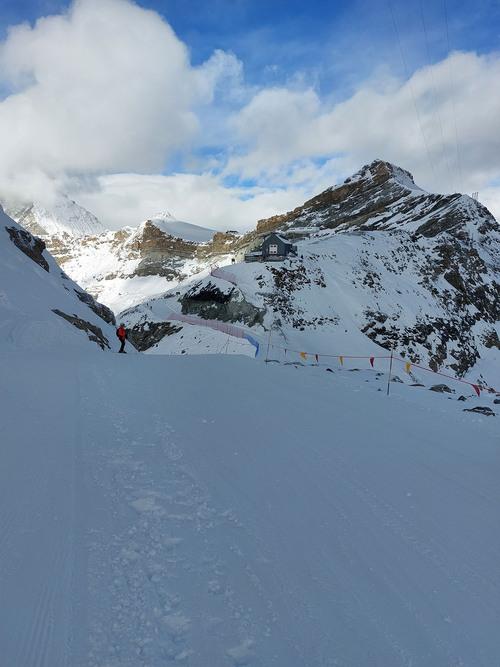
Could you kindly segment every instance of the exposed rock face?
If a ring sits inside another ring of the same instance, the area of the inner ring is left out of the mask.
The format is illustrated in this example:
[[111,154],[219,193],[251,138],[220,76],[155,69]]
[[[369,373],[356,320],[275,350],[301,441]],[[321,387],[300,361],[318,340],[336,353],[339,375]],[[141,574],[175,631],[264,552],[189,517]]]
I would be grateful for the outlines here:
[[432,237],[444,231],[453,231],[470,218],[470,208],[475,209],[475,214],[484,219],[484,234],[495,222],[488,210],[478,202],[459,194],[448,195],[428,194],[416,186],[410,173],[387,162],[376,160],[340,185],[330,188],[289,213],[258,221],[257,230],[263,232],[286,230],[290,233],[296,228],[348,230],[357,229],[383,230],[400,229],[411,223],[415,233],[427,237]]
[[46,271],[49,272],[49,266],[47,261],[43,256],[43,252],[46,247],[44,242],[40,239],[23,230],[18,229],[14,227],[6,227],[7,230],[12,241],[16,246],[20,250],[31,259],[34,261]]
[[169,322],[155,322],[141,321],[129,330],[128,338],[135,348],[141,352],[148,350],[162,340],[165,336],[169,336],[181,331],[181,327]]
[[101,329],[97,326],[74,315],[69,315],[57,309],[53,309],[53,312],[72,324],[77,328],[86,332],[90,341],[96,342],[101,348],[101,349],[110,348],[109,341],[104,335]]
[[180,298],[183,314],[192,314],[208,320],[218,320],[224,322],[239,322],[251,327],[258,324],[262,325],[265,309],[259,308],[247,301],[240,290],[229,285],[225,291],[215,285],[210,281],[200,281]]
[[140,233],[135,235],[133,243],[139,254],[140,261],[136,269],[131,275],[144,276],[156,275],[164,277],[170,280],[180,279],[182,275],[182,268],[186,260],[192,260],[196,258],[197,250],[197,244],[192,242],[170,236],[156,226],[150,221],[146,221]]
[[102,319],[109,324],[116,325],[116,320],[114,314],[108,307],[96,301],[87,293],[83,291],[75,289],[77,297],[96,313]]

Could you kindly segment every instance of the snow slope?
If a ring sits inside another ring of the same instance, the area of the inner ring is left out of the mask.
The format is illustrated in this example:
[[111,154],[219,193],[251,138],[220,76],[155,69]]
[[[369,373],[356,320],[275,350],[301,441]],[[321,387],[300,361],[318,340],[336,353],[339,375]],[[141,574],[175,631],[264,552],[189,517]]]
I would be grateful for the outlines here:
[[[43,354],[56,349],[84,350],[97,345],[89,337],[102,334],[105,348],[114,349],[118,348],[114,327],[104,321],[96,311],[105,311],[62,271],[55,261],[39,242],[38,246],[32,236],[6,215],[0,206],[0,344],[4,353],[36,351]],[[28,250],[32,249],[39,262],[35,261],[19,249],[12,240],[11,234],[21,242],[26,242]],[[60,315],[56,314],[55,310],[79,321],[82,326],[88,326],[87,330],[77,327]],[[88,304],[93,304],[94,311]]]
[[376,372],[264,363],[238,355],[117,355],[91,351],[6,354],[2,344],[0,479],[0,661],[1,665],[162,666],[216,667],[225,665],[306,666],[496,665],[500,651],[498,613],[500,580],[498,523],[500,506],[498,418],[464,411],[485,402],[496,409],[492,396],[459,401],[421,388],[392,382],[390,397],[386,396],[387,376]]
[[210,241],[213,237],[216,231],[193,224],[177,220],[176,218],[169,213],[157,213],[151,220],[156,227],[165,233],[170,235],[175,238],[178,238],[198,243],[204,243]]
[[[429,368],[430,360],[441,355],[438,368],[442,373],[500,389],[500,351],[498,346],[485,343],[490,335],[500,337],[500,323],[492,318],[476,321],[472,327],[460,327],[467,317],[477,312],[475,305],[456,307],[450,284],[441,276],[434,274],[435,258],[434,240],[422,238],[413,241],[407,232],[335,233],[327,231],[297,243],[299,257],[276,263],[240,263],[221,267],[216,278],[208,270],[172,290],[127,310],[119,316],[131,329],[168,320],[172,313],[200,308],[201,297],[189,301],[183,297],[194,289],[200,294],[209,285],[229,296],[234,305],[232,318],[214,302],[206,304],[199,314],[216,325],[217,319],[231,322],[243,328],[265,347],[270,343],[270,358],[285,361],[289,350],[319,355],[321,363],[330,363],[327,355],[363,356],[367,367],[371,356],[388,355],[392,329],[396,342],[396,353],[407,361]],[[194,337],[191,325],[184,325],[181,331],[166,336],[147,352],[154,353],[199,353],[205,340],[209,344],[213,334],[198,328]],[[500,275],[498,253],[500,234],[491,232],[491,245],[477,246],[491,272],[480,277],[486,292],[497,284]],[[456,369],[457,362],[470,350],[477,349],[478,357],[471,357],[469,372],[460,374]],[[248,303],[258,313],[263,313],[261,321],[256,323],[245,317],[249,309]],[[228,337],[220,335],[215,337],[212,350],[218,352]],[[241,352],[241,346],[233,341],[226,350]],[[441,335],[438,328],[448,325],[448,336]],[[432,331],[422,336],[418,332],[427,328]],[[444,352],[440,349],[444,338],[446,344]],[[491,297],[491,310],[496,306]]]

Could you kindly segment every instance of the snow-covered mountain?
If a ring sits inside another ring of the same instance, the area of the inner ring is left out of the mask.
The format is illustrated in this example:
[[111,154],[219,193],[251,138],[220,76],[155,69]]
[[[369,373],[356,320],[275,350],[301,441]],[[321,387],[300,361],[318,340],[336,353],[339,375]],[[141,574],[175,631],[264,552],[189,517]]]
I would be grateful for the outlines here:
[[[470,373],[475,381],[498,385],[498,357],[500,350],[500,226],[484,206],[464,194],[440,195],[427,193],[415,184],[410,173],[392,164],[376,160],[339,185],[332,187],[289,213],[258,222],[256,230],[243,236],[219,233],[178,221],[169,213],[158,214],[137,227],[93,236],[73,236],[60,254],[52,245],[52,251],[67,272],[96,298],[124,315],[140,349],[188,351],[186,325],[167,320],[173,312],[246,326],[255,337],[274,340],[274,349],[307,348],[314,354],[365,352],[378,345],[386,351],[394,344],[397,353],[409,361],[464,377]],[[245,252],[258,248],[269,231],[284,233],[299,247],[298,257],[277,264],[241,264]],[[194,348],[213,334],[200,330]],[[221,268],[212,276],[210,271],[216,264]]]
[[62,239],[67,236],[72,237],[79,237],[96,236],[107,232],[103,224],[91,213],[64,195],[50,206],[33,203],[10,207],[5,207],[6,213],[29,231],[45,240],[50,241],[51,237],[58,237]]
[[176,315],[195,316],[212,323],[225,322],[245,328],[253,337],[270,344],[275,359],[292,348],[328,360],[328,355],[369,357],[391,349],[408,362],[497,387],[500,383],[500,226],[480,203],[463,195],[440,196],[427,194],[415,186],[409,174],[387,163],[375,162],[340,186],[331,189],[290,214],[259,223],[260,233],[277,229],[288,234],[298,245],[298,255],[279,263],[237,263],[185,283],[161,298],[151,299],[121,314],[132,329],[138,346],[143,350],[187,353],[201,348],[212,334],[198,327],[196,341],[188,342],[193,326],[171,318]]
[[43,241],[33,236],[4,213],[0,206],[0,347],[3,353],[10,353],[32,351],[39,353],[54,349],[75,351],[99,347],[104,350],[117,348],[114,326],[114,314],[106,307],[96,302],[64,273],[46,249]]
[[95,297],[117,312],[142,300],[145,294],[160,294],[172,286],[209,266],[206,249],[207,243],[216,235],[216,231],[178,220],[168,212],[159,213],[135,227],[126,227],[118,231],[107,230],[92,214],[65,197],[50,209],[34,204],[8,209],[11,215],[30,232],[40,237],[56,260],[75,281]]

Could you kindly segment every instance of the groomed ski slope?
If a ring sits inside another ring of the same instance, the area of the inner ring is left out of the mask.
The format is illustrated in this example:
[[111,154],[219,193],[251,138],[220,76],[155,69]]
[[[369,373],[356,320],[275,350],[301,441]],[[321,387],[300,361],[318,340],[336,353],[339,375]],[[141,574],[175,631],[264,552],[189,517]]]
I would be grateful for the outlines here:
[[186,665],[191,667],[256,666],[494,666],[500,654],[499,611],[499,419],[462,411],[485,402],[486,398],[461,401],[420,388],[392,382],[390,397],[386,396],[387,376],[368,371],[268,364],[234,355],[174,356],[97,353],[14,354],[2,360],[0,503],[0,665],[10,667]]

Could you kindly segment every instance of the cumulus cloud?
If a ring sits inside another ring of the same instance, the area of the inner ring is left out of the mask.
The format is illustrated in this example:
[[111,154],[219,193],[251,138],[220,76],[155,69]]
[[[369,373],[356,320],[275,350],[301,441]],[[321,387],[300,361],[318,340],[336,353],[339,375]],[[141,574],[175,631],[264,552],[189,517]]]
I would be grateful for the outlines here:
[[52,182],[62,182],[68,174],[117,171],[162,171],[166,154],[189,144],[200,126],[193,110],[197,104],[210,99],[217,72],[203,76],[190,65],[187,49],[158,14],[140,8],[127,0],[76,0],[66,14],[39,19],[33,29],[26,24],[12,28],[0,52],[0,71],[13,92],[0,103],[0,142],[2,149],[0,172],[3,190],[20,191],[19,196],[31,195],[26,190],[33,189],[36,197]]
[[[218,176],[193,177],[179,175],[157,182],[146,180],[157,190],[142,191],[143,201],[172,203],[173,213],[219,229],[226,227],[244,229],[254,226],[257,219],[292,209],[311,196],[336,183],[376,157],[389,160],[411,171],[418,185],[430,191],[479,193],[479,199],[500,219],[499,169],[500,137],[496,129],[500,112],[500,97],[495,83],[500,75],[500,54],[480,57],[472,53],[454,53],[446,60],[416,72],[410,81],[402,82],[386,75],[379,75],[368,82],[347,100],[330,106],[313,90],[290,90],[285,88],[255,91],[249,102],[229,119],[228,127],[234,138],[231,156],[221,174],[237,182],[252,182],[252,188],[225,188]],[[101,187],[108,191],[110,179],[101,182]],[[205,209],[207,217],[199,220],[200,212]],[[139,178],[142,188],[147,181]]]
[[306,196],[305,191],[295,188],[276,190],[258,187],[251,188],[225,187],[219,177],[209,173],[198,175],[192,174],[160,175],[118,174],[99,177],[99,187],[92,191],[72,193],[73,198],[90,210],[111,229],[118,229],[127,226],[134,226],[158,213],[167,211],[177,218],[191,223],[221,231],[232,229],[243,231],[254,229],[257,220],[290,210],[303,202]]
[[399,82],[389,77],[368,81],[349,99],[328,107],[312,89],[296,92],[284,89],[261,92],[231,120],[240,138],[249,148],[246,153],[234,157],[228,162],[227,171],[239,172],[245,178],[281,180],[290,169],[290,163],[313,157],[336,158],[336,168],[346,175],[376,157],[387,159],[412,171],[422,186],[432,191],[475,190],[486,187],[499,177],[500,136],[497,129],[500,116],[500,91],[496,83],[500,76],[500,53],[480,57],[473,53],[455,53],[436,65],[419,70],[407,82]]

